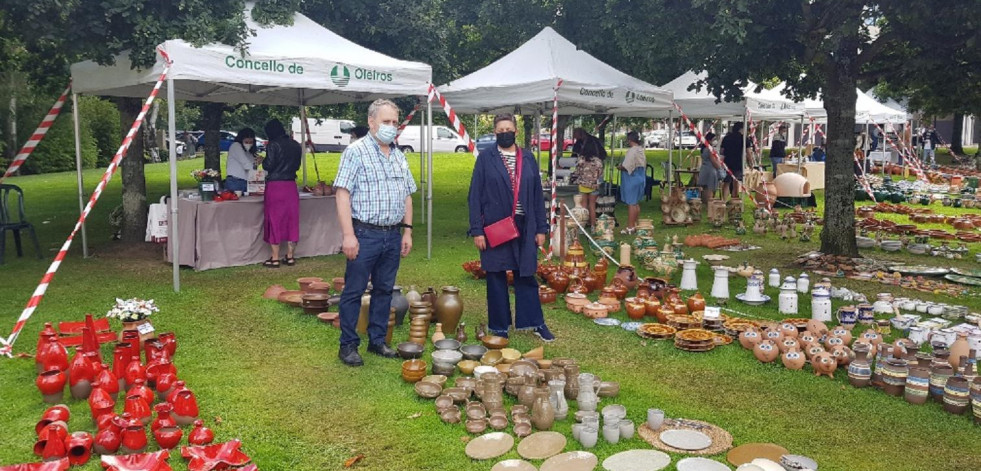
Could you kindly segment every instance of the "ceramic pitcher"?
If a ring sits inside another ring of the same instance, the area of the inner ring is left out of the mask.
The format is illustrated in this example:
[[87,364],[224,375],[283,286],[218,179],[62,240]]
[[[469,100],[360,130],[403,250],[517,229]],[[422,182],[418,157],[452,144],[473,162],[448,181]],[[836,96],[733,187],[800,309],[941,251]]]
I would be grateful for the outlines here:
[[598,400],[598,385],[593,374],[587,373],[581,373],[578,378],[579,388],[577,399],[578,410],[583,411],[596,411]]
[[555,419],[555,411],[549,399],[547,389],[538,389],[535,394],[535,398],[531,413],[532,425],[538,430],[550,430]]
[[555,411],[555,420],[565,420],[568,413],[568,403],[565,398],[564,394],[565,380],[553,380],[548,383],[549,391],[549,399],[552,404]]

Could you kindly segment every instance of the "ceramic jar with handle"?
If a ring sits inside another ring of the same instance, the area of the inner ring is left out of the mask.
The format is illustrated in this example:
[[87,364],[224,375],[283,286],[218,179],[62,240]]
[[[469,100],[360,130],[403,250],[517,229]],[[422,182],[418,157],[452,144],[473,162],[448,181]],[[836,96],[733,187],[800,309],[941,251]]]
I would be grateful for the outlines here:
[[568,414],[569,406],[564,394],[565,381],[560,379],[556,379],[548,382],[549,394],[549,399],[552,404],[555,411],[555,420],[565,420]]
[[595,380],[595,376],[589,373],[580,373],[578,379],[578,394],[576,398],[578,410],[583,411],[595,411],[598,403],[598,385]]
[[531,416],[533,426],[539,430],[550,430],[555,420],[555,410],[548,397],[548,388],[540,388],[536,390]]

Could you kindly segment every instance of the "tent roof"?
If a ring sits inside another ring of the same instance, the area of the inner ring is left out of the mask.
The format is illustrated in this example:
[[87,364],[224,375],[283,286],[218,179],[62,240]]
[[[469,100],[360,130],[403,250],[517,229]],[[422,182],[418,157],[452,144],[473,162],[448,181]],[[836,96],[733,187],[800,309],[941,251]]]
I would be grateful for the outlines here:
[[[908,116],[906,112],[900,109],[895,109],[877,101],[876,99],[856,88],[857,99],[856,102],[856,124],[884,123],[901,124],[906,122]],[[805,106],[808,115],[822,121],[826,120],[827,116],[820,96],[815,99],[809,99],[804,101]]]
[[[303,15],[295,13],[292,25],[261,26],[251,18],[252,2],[246,4],[245,23],[257,34],[249,39],[248,49],[244,55],[233,46],[215,43],[198,48],[180,39],[167,40],[161,46],[174,62],[170,74],[174,81],[176,98],[182,100],[277,105],[299,105],[301,93],[307,105],[333,104],[412,95],[426,95],[432,74],[430,65],[396,59],[358,45],[321,26]],[[158,60],[151,69],[135,70],[125,54],[117,57],[115,65],[103,67],[89,60],[71,65],[74,90],[79,93],[110,96],[146,97],[163,69],[163,60]]]
[[546,27],[534,37],[510,53],[487,66],[468,75],[439,87],[439,91],[458,113],[474,113],[551,111],[555,86],[560,78],[563,82],[558,96],[559,113],[564,115],[602,113],[608,113],[624,116],[652,116],[655,111],[671,109],[671,93],[656,86],[630,76],[606,64],[578,48],[551,28]]
[[751,84],[743,89],[743,99],[734,102],[718,101],[716,97],[704,87],[700,91],[688,90],[692,84],[707,77],[707,73],[703,71],[699,73],[688,71],[663,86],[674,94],[674,101],[684,110],[686,115],[693,118],[709,118],[742,117],[747,107],[755,120],[766,119],[771,120],[792,118],[801,116],[804,112],[803,105],[781,95],[782,85],[769,90],[763,89],[759,92],[755,92],[756,84]]

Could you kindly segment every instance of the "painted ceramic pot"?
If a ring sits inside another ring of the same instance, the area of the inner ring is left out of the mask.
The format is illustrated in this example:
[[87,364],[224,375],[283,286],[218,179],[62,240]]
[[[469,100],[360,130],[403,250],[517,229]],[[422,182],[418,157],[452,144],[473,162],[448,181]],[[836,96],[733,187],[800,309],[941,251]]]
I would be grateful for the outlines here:
[[67,382],[67,378],[64,372],[58,368],[41,373],[37,378],[35,383],[42,395],[44,402],[51,404],[56,404],[61,402],[64,396],[64,387]]
[[178,446],[183,436],[183,432],[180,428],[175,426],[176,427],[165,427],[155,430],[153,433],[155,440],[161,449],[172,449]]
[[759,332],[755,328],[751,328],[739,334],[739,341],[742,347],[748,349],[752,349],[763,340]]
[[796,338],[789,337],[785,337],[777,344],[779,349],[781,353],[785,353],[791,350],[796,350],[800,351],[802,347]]
[[815,342],[817,339],[814,334],[809,331],[806,331],[798,336],[798,341],[804,350],[805,349]]
[[565,295],[566,307],[571,311],[578,313],[582,313],[584,306],[590,303],[586,295],[574,293],[570,293]]
[[944,387],[943,402],[943,406],[946,411],[952,414],[959,415],[964,413],[968,408],[970,401],[970,396],[969,383],[967,379],[961,376],[955,376],[948,379]]
[[122,440],[120,448],[124,454],[141,453],[146,447],[148,442],[145,430],[141,422],[136,419],[132,419],[122,431]]
[[546,285],[539,286],[539,299],[542,304],[550,304],[555,302],[557,298],[557,294],[556,291]]
[[844,306],[838,309],[836,316],[841,325],[850,330],[857,322],[858,316],[855,306]]
[[790,337],[795,338],[799,338],[799,332],[796,326],[793,323],[785,322],[780,324],[779,328],[778,328],[785,338]]
[[792,349],[783,353],[782,357],[781,357],[783,365],[787,368],[793,370],[800,370],[806,362],[805,355],[796,349]]
[[775,344],[779,344],[783,339],[783,333],[778,329],[769,329],[764,332],[763,337],[767,340],[772,340]]
[[835,370],[837,369],[837,362],[830,352],[823,352],[817,354],[812,357],[811,362],[817,376],[825,375],[833,379]]
[[755,345],[753,348],[754,356],[760,361],[766,363],[774,362],[779,355],[779,350],[776,344],[771,340],[763,340]]
[[813,344],[804,351],[806,357],[809,361],[813,361],[814,356],[827,351],[819,344]]
[[851,327],[843,325],[839,325],[830,331],[830,336],[838,337],[843,339],[845,344],[851,344],[853,337],[851,331]]
[[152,422],[150,427],[152,431],[155,431],[162,428],[177,427],[178,425],[176,421],[172,416],[173,406],[165,401],[154,406],[154,410],[157,412],[157,416]]
[[883,341],[882,335],[871,328],[861,334],[860,338],[867,340],[878,347]]
[[656,297],[652,296],[644,300],[645,308],[645,314],[647,317],[656,318],[661,305],[660,301]]
[[634,320],[642,320],[646,313],[645,303],[643,301],[636,298],[628,298],[626,305],[626,309],[628,317]]
[[686,304],[689,312],[703,311],[705,309],[706,303],[705,299],[700,293],[696,292],[695,294],[689,297]]
[[843,346],[847,345],[844,339],[840,337],[830,336],[825,341],[824,346],[829,352],[836,347]]
[[888,358],[883,362],[882,373],[883,390],[889,395],[898,396],[903,395],[907,377],[908,377],[908,365],[905,360],[896,358]]
[[921,366],[911,366],[908,371],[904,392],[904,397],[906,401],[912,404],[920,405],[925,403],[929,396],[929,389],[930,373],[929,369]]
[[970,394],[974,417],[975,424],[981,424],[981,377],[977,377],[972,381]]
[[[214,432],[204,425],[202,420],[194,420],[194,427],[188,437],[188,443],[191,445],[207,445],[214,441]],[[457,421],[459,421],[459,409],[457,409]]]
[[868,360],[869,349],[867,345],[863,344],[857,344],[854,350],[855,359],[848,364],[848,378],[851,385],[858,388],[866,387],[871,384],[871,377],[872,373],[871,366]]

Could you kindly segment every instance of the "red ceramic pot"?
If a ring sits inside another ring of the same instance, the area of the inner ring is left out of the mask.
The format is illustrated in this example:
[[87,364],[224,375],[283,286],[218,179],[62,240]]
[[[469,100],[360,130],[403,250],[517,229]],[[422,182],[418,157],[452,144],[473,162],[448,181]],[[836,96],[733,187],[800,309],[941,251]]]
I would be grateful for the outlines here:
[[117,343],[114,348],[112,369],[113,373],[117,378],[121,384],[124,383],[126,369],[132,357],[130,345],[127,343]]
[[[65,471],[69,469],[70,465],[67,458],[61,458],[63,459],[53,461],[32,463],[28,463],[0,466],[0,471]],[[248,471],[246,467],[240,469]]]
[[138,355],[131,357],[124,374],[125,383],[129,387],[134,385],[137,379],[146,380],[146,370],[140,361],[140,357]]
[[161,358],[147,365],[146,369],[147,377],[147,386],[152,389],[156,389],[156,385],[162,375],[169,374],[176,376],[176,369],[170,359],[166,358]]
[[36,345],[36,352],[40,352],[47,343],[49,337],[53,337],[58,338],[58,333],[54,329],[51,322],[46,322],[41,332],[39,332],[39,336],[38,341]]
[[155,431],[162,428],[177,427],[178,425],[172,415],[173,407],[170,403],[164,402],[154,406],[154,410],[157,412],[157,416],[151,424],[151,430]]
[[195,420],[193,429],[189,435],[188,442],[191,445],[206,445],[211,443],[214,439],[214,435],[213,431],[203,425],[203,421],[199,420]]
[[87,432],[79,431],[71,434],[67,441],[67,446],[68,458],[71,465],[83,465],[90,459],[94,440],[93,436]]
[[69,386],[72,397],[76,399],[86,399],[91,391],[92,383],[95,378],[95,374],[94,365],[91,364],[82,347],[77,347],[75,353],[69,366],[68,374]]
[[153,391],[145,385],[145,381],[141,379],[137,379],[132,387],[127,391],[126,396],[140,395],[148,405],[152,405],[156,397]]
[[183,435],[183,431],[175,426],[173,427],[163,427],[154,431],[154,438],[161,449],[172,449],[178,446]]
[[148,340],[144,343],[144,351],[148,365],[162,360],[169,360],[170,358],[166,349],[166,345],[159,341],[159,339],[154,339]]
[[158,397],[162,400],[166,400],[168,394],[172,392],[175,388],[177,381],[176,375],[168,373],[158,375],[155,387]]
[[233,440],[229,442],[207,446],[191,446],[182,448],[182,456],[189,460],[188,465],[188,469],[192,471],[205,471],[215,469],[223,469],[245,465],[251,461],[250,457],[240,450],[242,443],[238,440]]
[[101,387],[97,387],[92,390],[88,400],[93,420],[97,425],[101,417],[108,414],[111,415],[115,406],[115,402],[109,394]]
[[59,342],[57,336],[51,336],[46,338],[46,343],[36,354],[36,366],[39,372],[47,371],[53,369],[58,369],[64,371],[68,371],[68,353],[64,346]]
[[34,454],[42,457],[49,456],[53,457],[59,454],[63,457],[68,453],[65,447],[65,442],[68,436],[67,423],[60,421],[56,421],[47,425],[41,432],[33,448]]
[[93,383],[93,387],[101,388],[112,397],[116,398],[120,390],[119,382],[117,377],[106,365],[99,363],[96,367],[97,372]]
[[199,409],[193,392],[186,388],[171,393],[172,400],[167,401],[173,405],[174,409],[174,416],[179,425],[189,425],[199,416]]
[[110,428],[114,429],[117,433],[121,432],[122,425],[118,422],[122,419],[119,415],[112,413],[107,413],[100,416],[96,422],[96,427],[97,431],[104,430],[102,429]]
[[167,462],[169,455],[169,450],[162,450],[151,453],[132,454],[124,456],[102,456],[102,467],[116,471],[168,471],[171,469]]
[[129,414],[133,419],[138,420],[144,425],[148,424],[152,417],[150,407],[143,397],[139,395],[126,396],[124,411]]
[[128,344],[130,348],[130,357],[134,356],[139,358],[141,354],[140,347],[142,343],[139,332],[135,330],[125,330],[120,333],[120,342]]
[[174,332],[165,332],[158,335],[158,340],[164,344],[168,355],[170,359],[173,359],[177,349],[176,338]]
[[57,421],[61,421],[67,423],[70,417],[70,411],[66,405],[62,404],[49,407],[42,415],[41,418],[37,423],[34,431],[39,435],[44,428],[51,423]]
[[42,394],[44,402],[52,404],[61,402],[64,396],[64,389],[67,379],[63,371],[59,369],[54,369],[41,373],[36,380],[36,385]]
[[93,450],[100,455],[108,455],[116,453],[121,444],[121,433],[118,427],[112,426],[111,427],[103,428],[98,431],[94,439]]
[[133,419],[128,422],[127,426],[123,429],[122,434],[121,448],[124,453],[128,454],[141,452],[147,447],[147,438],[145,430],[141,422],[137,419]]

